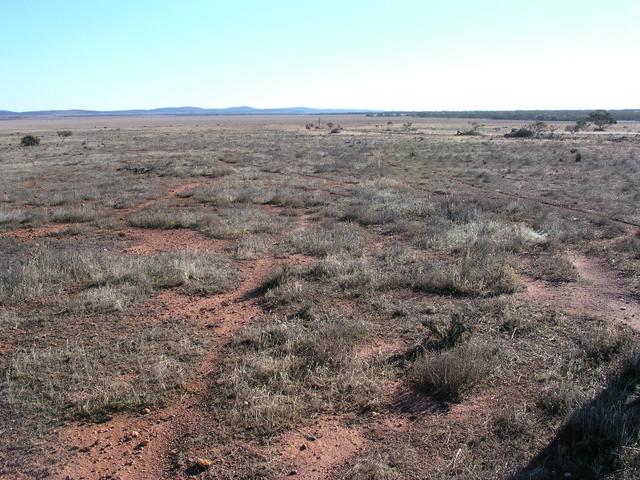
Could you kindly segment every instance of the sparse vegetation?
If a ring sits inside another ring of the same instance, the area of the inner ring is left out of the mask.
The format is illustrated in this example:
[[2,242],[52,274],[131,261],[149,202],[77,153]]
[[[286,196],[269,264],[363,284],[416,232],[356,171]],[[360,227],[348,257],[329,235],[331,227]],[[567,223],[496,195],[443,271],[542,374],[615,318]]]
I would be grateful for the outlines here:
[[572,282],[578,280],[578,274],[575,267],[565,252],[557,249],[553,249],[538,254],[529,267],[528,272],[535,278],[551,282]]
[[26,411],[30,414],[52,415],[59,414],[72,417],[104,418],[107,413],[122,410],[138,410],[144,406],[158,406],[167,394],[179,387],[192,375],[190,365],[203,350],[184,325],[174,324],[155,328],[145,328],[130,336],[117,340],[98,339],[91,342],[72,341],[58,347],[33,348],[15,354],[10,360],[3,389],[6,389],[6,400],[15,408]]
[[27,147],[36,146],[40,144],[40,138],[36,136],[32,135],[26,135],[21,138],[21,144],[23,147]]
[[474,343],[468,343],[451,350],[433,353],[429,353],[415,363],[411,373],[411,381],[417,390],[440,401],[458,402],[481,381],[485,380],[491,369],[491,351],[488,346]]
[[524,128],[515,128],[513,129],[508,133],[504,135],[507,138],[530,138],[535,136],[535,132],[529,128],[522,127]]
[[[35,465],[40,479],[61,471],[109,476],[136,475],[271,478],[317,474],[333,478],[523,479],[540,478],[636,478],[639,467],[634,356],[637,333],[624,325],[637,319],[640,260],[638,237],[636,123],[625,123],[606,135],[564,133],[563,119],[530,115],[512,122],[422,119],[400,115],[387,124],[372,116],[331,116],[332,124],[295,120],[255,124],[225,117],[172,118],[170,129],[163,118],[106,128],[73,127],[73,140],[49,141],[67,124],[52,120],[51,127],[31,127],[44,139],[42,149],[19,149],[17,128],[0,132],[3,172],[0,187],[0,444],[0,476],[21,477],[25,465]],[[503,135],[524,127],[535,142]],[[342,125],[348,134],[328,134]],[[149,458],[164,460],[150,468]]]
[[72,131],[68,130],[61,130],[57,131],[58,138],[64,139],[69,137],[72,136]]
[[603,131],[609,126],[617,123],[617,121],[612,117],[611,113],[605,110],[597,110],[590,113],[586,121],[593,123],[598,131]]
[[336,313],[318,311],[283,319],[277,319],[245,330],[234,340],[219,381],[219,408],[224,420],[231,426],[251,430],[261,435],[270,435],[302,421],[312,411],[330,411],[338,407],[354,410],[376,406],[380,400],[382,378],[378,371],[352,355],[353,349],[367,333],[366,326],[363,322],[343,317]]

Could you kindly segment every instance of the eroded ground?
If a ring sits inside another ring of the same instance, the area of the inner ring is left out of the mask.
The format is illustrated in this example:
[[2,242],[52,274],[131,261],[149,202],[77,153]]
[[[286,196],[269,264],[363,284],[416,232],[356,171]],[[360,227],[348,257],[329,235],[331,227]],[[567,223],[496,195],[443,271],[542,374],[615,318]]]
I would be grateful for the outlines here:
[[[559,123],[554,133],[528,141],[502,137],[514,125],[498,121],[483,125],[478,136],[458,136],[468,122],[353,117],[320,118],[321,129],[306,130],[307,117],[208,117],[23,121],[0,122],[0,369],[0,476],[5,478],[136,479],[160,478],[441,479],[637,478],[640,471],[637,395],[640,263],[640,138],[638,124],[622,124],[606,134],[566,134]],[[38,147],[19,147],[20,137],[28,132],[42,137]],[[344,126],[340,134],[328,134],[327,121]]]

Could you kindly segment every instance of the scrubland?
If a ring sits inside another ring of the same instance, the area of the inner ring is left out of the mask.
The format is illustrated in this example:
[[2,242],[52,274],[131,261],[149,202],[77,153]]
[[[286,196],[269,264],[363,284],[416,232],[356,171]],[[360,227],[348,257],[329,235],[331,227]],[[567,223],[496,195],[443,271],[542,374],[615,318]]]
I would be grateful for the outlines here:
[[[603,134],[554,132],[534,139],[504,138],[517,122],[486,122],[471,136],[455,135],[469,128],[465,120],[390,120],[355,116],[319,119],[343,126],[335,135],[327,128],[306,130],[306,117],[210,117],[2,121],[0,132],[0,478],[157,478],[514,479],[631,479],[640,477],[640,351],[637,346],[640,314],[640,125],[622,122]],[[21,147],[21,136],[38,135],[40,145]]]

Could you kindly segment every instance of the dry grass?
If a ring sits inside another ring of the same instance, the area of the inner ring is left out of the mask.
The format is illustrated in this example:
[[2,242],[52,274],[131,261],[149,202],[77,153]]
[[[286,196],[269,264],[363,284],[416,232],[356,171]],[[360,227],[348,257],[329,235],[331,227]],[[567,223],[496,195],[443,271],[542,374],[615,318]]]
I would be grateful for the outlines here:
[[33,219],[33,214],[27,210],[21,209],[2,209],[0,212],[0,225],[13,224],[23,224],[28,222]]
[[314,226],[296,233],[289,240],[289,244],[298,251],[309,255],[322,256],[344,252],[353,255],[357,255],[361,253],[366,242],[365,231],[355,224],[349,223],[328,223]]
[[534,278],[556,283],[565,282],[572,282],[578,280],[578,273],[575,267],[565,252],[556,248],[545,251],[536,256],[526,272]]
[[[368,438],[364,449],[330,474],[337,478],[430,479],[558,478],[568,472],[575,478],[639,478],[635,371],[623,361],[636,337],[627,330],[525,301],[516,271],[547,280],[544,289],[576,277],[564,251],[602,255],[637,284],[640,270],[637,235],[616,223],[615,217],[640,223],[636,125],[621,125],[613,143],[610,136],[560,134],[525,143],[503,137],[514,125],[493,121],[481,127],[483,136],[455,136],[468,122],[416,120],[410,128],[376,118],[344,117],[341,136],[303,130],[306,119],[252,119],[183,117],[165,127],[164,119],[145,119],[146,128],[118,119],[95,120],[118,128],[73,125],[73,136],[61,143],[52,129],[33,129],[43,140],[39,148],[18,148],[21,133],[0,132],[3,174],[0,180],[0,304],[0,370],[0,451],[10,462],[0,464],[0,474],[13,479],[50,458],[33,446],[45,443],[47,427],[77,416],[100,420],[110,412],[175,401],[179,411],[184,404],[172,395],[190,378],[212,329],[175,322],[140,328],[137,317],[155,322],[153,292],[174,287],[182,295],[214,295],[237,287],[241,274],[220,252],[175,252],[136,256],[121,254],[131,245],[127,227],[194,230],[225,241],[223,249],[249,273],[256,258],[286,266],[259,289],[228,306],[235,314],[248,303],[264,311],[216,354],[220,361],[213,373],[197,380],[209,386],[202,410],[214,416],[206,428],[193,424],[194,438],[177,440],[170,459],[190,459],[195,451],[225,459],[203,476],[274,477],[288,473],[284,460],[273,456],[268,437],[300,426],[310,429],[327,414],[349,421]],[[406,413],[394,395],[398,383],[415,386],[409,398],[421,404]],[[420,410],[422,404],[446,407],[430,400],[464,403],[443,414]],[[75,224],[63,232],[17,227],[47,227],[50,221]],[[312,224],[287,236],[302,213]],[[317,257],[313,263],[293,268],[301,258],[292,251]],[[407,428],[375,428],[400,418]],[[177,462],[171,476],[184,474]]]
[[431,205],[425,198],[398,182],[380,180],[373,182],[369,182],[357,188],[342,215],[343,220],[355,221],[363,225],[384,225],[400,223],[406,220],[427,217],[433,210]]
[[231,426],[251,431],[260,435],[270,435],[301,422],[312,412],[331,411],[337,408],[352,410],[372,407],[381,401],[381,371],[352,355],[353,347],[361,342],[367,331],[366,325],[362,322],[344,317],[334,312],[317,312],[285,319],[279,318],[244,330],[234,339],[229,353],[222,366],[219,381],[221,391],[217,396],[220,400],[219,408],[225,422]]
[[133,410],[160,404],[166,395],[180,386],[192,375],[191,364],[202,351],[201,347],[185,326],[177,324],[160,327],[148,328],[122,339],[94,339],[90,342],[70,341],[59,347],[32,348],[15,354],[11,358],[3,385],[7,402],[15,408],[34,414],[95,417],[119,410]]
[[196,212],[192,210],[179,208],[165,208],[155,207],[136,212],[128,218],[129,225],[140,228],[159,229],[177,229],[181,228],[188,229],[194,229],[206,220],[204,214]]
[[112,300],[113,306],[130,304],[131,297],[138,297],[155,289],[179,287],[194,293],[217,293],[235,288],[239,282],[239,273],[227,262],[218,256],[206,253],[181,252],[135,257],[117,255],[94,249],[76,250],[45,247],[40,249],[30,260],[24,263],[8,260],[0,277],[0,299],[7,304],[15,304],[23,302],[33,302],[43,295],[69,284],[79,284],[81,289],[94,289],[82,292],[78,298],[72,300],[72,304],[81,309],[85,307],[92,309],[91,305],[107,307]]
[[59,208],[55,210],[52,215],[52,221],[56,223],[79,223],[95,221],[99,217],[100,213],[94,208],[90,206],[82,206],[80,207],[71,207]]
[[492,351],[487,345],[472,343],[466,343],[454,349],[433,353],[428,353],[414,364],[410,376],[411,382],[416,390],[440,401],[453,402],[460,402],[480,382],[485,381],[491,370],[492,356]]
[[437,293],[448,293],[456,295],[466,295],[489,296],[516,292],[520,286],[512,259],[499,252],[483,252],[476,249],[464,249],[458,257],[452,262],[428,265],[423,269],[416,272],[412,281],[412,288],[422,291]]

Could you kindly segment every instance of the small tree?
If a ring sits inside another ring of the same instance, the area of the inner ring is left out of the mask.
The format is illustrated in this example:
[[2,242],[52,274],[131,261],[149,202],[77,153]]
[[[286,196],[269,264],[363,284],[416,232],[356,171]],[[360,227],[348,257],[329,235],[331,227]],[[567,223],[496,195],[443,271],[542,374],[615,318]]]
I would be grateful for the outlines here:
[[36,146],[40,144],[40,140],[38,137],[31,135],[27,135],[22,137],[21,141],[21,145],[24,147],[32,146]]
[[596,125],[596,130],[600,131],[604,131],[606,127],[618,123],[607,110],[597,110],[590,113],[587,120],[595,125]]

